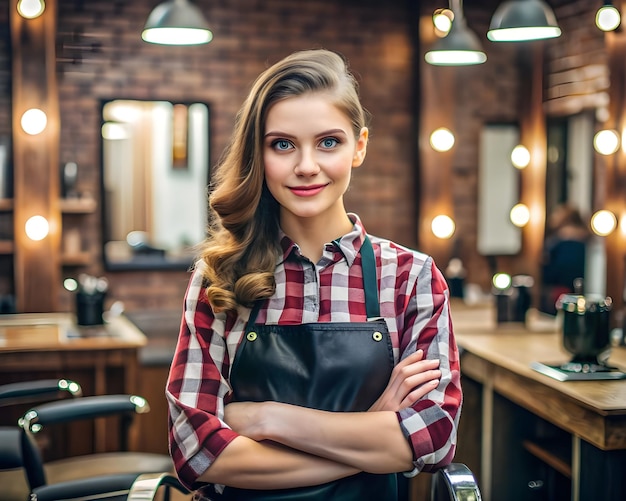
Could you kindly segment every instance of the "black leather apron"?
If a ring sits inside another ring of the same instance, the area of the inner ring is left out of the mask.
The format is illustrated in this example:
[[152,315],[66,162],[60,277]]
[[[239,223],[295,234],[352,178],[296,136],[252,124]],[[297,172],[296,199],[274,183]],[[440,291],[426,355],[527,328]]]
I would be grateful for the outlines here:
[[[361,251],[364,288],[368,322],[341,322],[292,325],[255,325],[260,303],[253,308],[246,329],[245,338],[238,348],[230,377],[235,401],[275,401],[329,411],[366,411],[382,393],[388,382],[394,365],[391,341],[385,321],[380,316],[374,254],[370,241],[366,237]],[[379,475],[364,473],[313,487],[275,490],[252,490],[225,488],[222,499],[242,501],[330,501],[395,501],[398,497],[396,474]]]

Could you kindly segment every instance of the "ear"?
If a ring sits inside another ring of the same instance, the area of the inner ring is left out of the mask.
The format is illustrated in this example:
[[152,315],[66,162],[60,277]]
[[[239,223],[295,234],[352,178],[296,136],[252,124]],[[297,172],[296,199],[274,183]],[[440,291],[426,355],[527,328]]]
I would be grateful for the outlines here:
[[359,136],[357,140],[353,160],[352,167],[359,167],[363,162],[365,158],[366,154],[369,132],[367,128],[363,127],[360,132]]

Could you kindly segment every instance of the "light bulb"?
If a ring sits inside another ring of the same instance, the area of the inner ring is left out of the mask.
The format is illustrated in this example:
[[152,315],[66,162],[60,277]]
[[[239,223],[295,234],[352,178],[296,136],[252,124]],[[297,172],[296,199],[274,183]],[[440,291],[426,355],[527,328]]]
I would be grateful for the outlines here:
[[455,224],[453,220],[449,216],[445,215],[438,215],[432,220],[431,225],[431,229],[434,235],[438,238],[443,239],[447,239],[451,237],[454,233],[455,229]]
[[519,169],[523,169],[529,165],[530,161],[530,152],[525,146],[521,145],[517,145],[512,151],[511,155],[511,159],[512,163],[515,167]]
[[598,132],[594,137],[593,143],[595,150],[599,153],[603,155],[609,155],[615,153],[619,147],[620,140],[618,135],[616,131],[607,129]]
[[45,8],[45,2],[42,0],[19,0],[17,6],[17,10],[20,15],[24,18],[29,19],[33,19],[38,17],[44,12]]
[[512,285],[512,280],[510,275],[506,273],[495,273],[492,278],[492,283],[495,288],[502,290],[508,289]]
[[529,222],[530,218],[530,212],[528,207],[524,204],[521,203],[516,205],[511,209],[510,214],[510,219],[513,224],[518,227],[524,227]]
[[621,17],[619,11],[612,5],[606,4],[599,9],[596,14],[596,24],[599,29],[606,32],[615,30],[619,26],[621,22]]
[[25,230],[26,234],[31,240],[38,241],[44,239],[48,235],[49,231],[49,224],[46,218],[40,215],[35,215],[28,219],[25,224]]
[[612,233],[615,229],[617,225],[617,220],[615,215],[611,211],[607,210],[600,210],[594,213],[591,219],[591,227],[594,232],[595,233],[600,236],[606,236]]
[[32,135],[36,135],[42,132],[46,128],[47,122],[47,117],[45,113],[41,109],[33,108],[28,110],[22,115],[21,120],[21,124],[22,128],[27,134]]
[[441,127],[433,131],[430,137],[430,144],[432,148],[436,151],[441,152],[445,152],[450,150],[453,146],[455,142],[455,138],[453,133],[449,129]]

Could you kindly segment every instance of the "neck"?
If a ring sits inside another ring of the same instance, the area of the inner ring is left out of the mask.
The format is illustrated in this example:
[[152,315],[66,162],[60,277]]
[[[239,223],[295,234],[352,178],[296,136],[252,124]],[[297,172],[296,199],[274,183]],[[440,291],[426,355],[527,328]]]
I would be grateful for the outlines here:
[[353,224],[344,211],[342,218],[336,218],[332,221],[322,221],[318,218],[302,219],[298,219],[297,222],[291,221],[287,218],[281,218],[281,228],[300,248],[302,254],[309,258],[314,263],[318,262],[322,255],[324,245],[344,235],[352,230]]

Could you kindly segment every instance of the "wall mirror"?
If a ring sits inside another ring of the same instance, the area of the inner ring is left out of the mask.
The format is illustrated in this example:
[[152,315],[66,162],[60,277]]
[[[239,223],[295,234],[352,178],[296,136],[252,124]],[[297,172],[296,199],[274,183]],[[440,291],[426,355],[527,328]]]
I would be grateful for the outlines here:
[[102,102],[102,189],[103,253],[105,269],[112,270],[153,269],[185,269],[190,265],[196,252],[194,248],[205,236],[207,216],[207,188],[209,181],[209,106],[201,102],[186,103],[117,99]]

